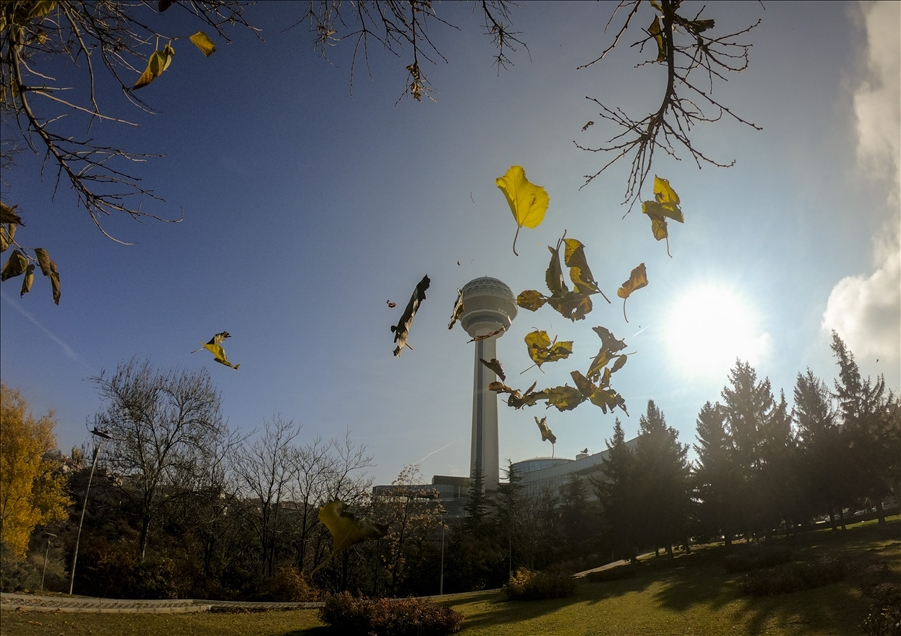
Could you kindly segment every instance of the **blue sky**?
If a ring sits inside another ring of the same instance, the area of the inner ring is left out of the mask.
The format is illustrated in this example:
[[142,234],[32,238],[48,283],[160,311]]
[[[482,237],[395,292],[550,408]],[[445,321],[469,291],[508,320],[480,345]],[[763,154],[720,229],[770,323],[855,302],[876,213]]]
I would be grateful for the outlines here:
[[[350,95],[350,45],[334,48],[330,64],[315,55],[303,27],[282,31],[300,15],[300,7],[265,3],[250,12],[266,43],[242,32],[207,60],[183,40],[169,70],[141,94],[160,114],[143,116],[110,90],[100,94],[109,111],[141,123],[139,129],[101,123],[91,133],[137,151],[166,154],[139,167],[142,178],[166,203],[148,202],[149,212],[186,219],[178,225],[110,218],[107,230],[135,246],[120,246],[101,236],[65,187],[54,195],[52,173],[35,182],[41,158],[18,155],[17,168],[4,174],[3,201],[16,204],[28,224],[17,238],[47,248],[62,272],[62,302],[56,308],[40,275],[31,294],[19,299],[17,280],[2,285],[2,381],[21,390],[37,414],[55,410],[60,449],[80,445],[101,402],[89,378],[137,355],[162,368],[210,369],[231,426],[249,432],[277,413],[303,425],[303,439],[350,436],[374,457],[373,479],[387,484],[407,465],[418,462],[424,476],[468,472],[473,352],[462,329],[446,329],[457,288],[479,275],[499,277],[515,291],[543,288],[548,249],[563,233],[583,241],[595,277],[614,304],[598,303],[585,321],[572,324],[548,308],[520,314],[497,348],[513,386],[570,384],[569,370],[585,369],[600,344],[590,327],[603,324],[636,353],[614,377],[614,387],[626,398],[632,417],[622,418],[627,436],[634,435],[648,399],[654,399],[684,443],[694,441],[695,417],[704,402],[717,400],[737,352],[790,398],[796,374],[808,367],[831,384],[836,368],[829,349],[829,328],[839,328],[866,376],[884,373],[889,387],[901,387],[899,280],[899,4],[754,3],[709,6],[706,12],[724,29],[763,20],[745,39],[753,44],[749,70],[715,86],[715,95],[763,131],[727,121],[697,128],[694,141],[715,158],[737,162],[727,170],[657,156],[653,172],[668,179],[681,197],[686,223],[670,225],[670,259],[638,209],[622,220],[625,164],[579,189],[603,158],[577,149],[573,143],[598,144],[611,134],[586,95],[634,112],[651,111],[660,95],[660,68],[633,68],[645,58],[626,45],[589,69],[575,70],[597,56],[613,35],[602,33],[612,7],[602,3],[524,3],[512,16],[528,47],[513,54],[514,67],[497,73],[490,47],[468,5],[437,4],[437,11],[463,30],[435,29],[432,35],[450,62],[424,68],[436,90],[436,102],[402,99],[407,59],[372,50],[370,77],[358,68]],[[611,435],[614,418],[587,403],[570,413],[513,410],[500,404],[500,462],[550,454],[532,419],[545,414],[557,437],[555,456],[572,457],[586,445],[595,453]],[[520,233],[517,258],[510,249],[516,225],[494,180],[515,163],[551,195],[543,225]],[[535,327],[576,343],[572,359],[518,374],[531,364],[522,338]],[[409,336],[414,349],[395,359],[390,329],[424,273],[433,281]],[[627,325],[615,290],[639,262],[646,263],[650,285],[629,298]],[[224,345],[237,373],[192,350],[222,329],[233,335]],[[721,317],[703,329],[699,306]]]

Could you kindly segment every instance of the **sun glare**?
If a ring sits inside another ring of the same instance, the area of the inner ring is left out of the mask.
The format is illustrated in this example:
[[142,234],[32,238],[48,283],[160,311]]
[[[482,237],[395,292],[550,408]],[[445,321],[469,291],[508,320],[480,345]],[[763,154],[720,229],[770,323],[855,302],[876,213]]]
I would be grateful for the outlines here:
[[769,345],[769,334],[759,332],[757,313],[752,306],[730,290],[712,286],[700,286],[689,291],[680,297],[672,307],[667,320],[667,343],[674,363],[690,376],[724,376],[738,357],[753,364],[759,361]]

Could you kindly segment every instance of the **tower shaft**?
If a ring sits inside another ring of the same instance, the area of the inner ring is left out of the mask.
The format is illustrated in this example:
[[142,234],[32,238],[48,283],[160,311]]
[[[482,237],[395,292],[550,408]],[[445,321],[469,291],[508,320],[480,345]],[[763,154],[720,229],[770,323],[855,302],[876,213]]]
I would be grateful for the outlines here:
[[496,337],[475,342],[471,454],[470,478],[474,478],[477,472],[481,470],[484,491],[497,491],[499,477],[498,410],[496,393],[488,389],[489,384],[497,379],[495,373],[480,362],[480,358],[490,360],[496,357]]

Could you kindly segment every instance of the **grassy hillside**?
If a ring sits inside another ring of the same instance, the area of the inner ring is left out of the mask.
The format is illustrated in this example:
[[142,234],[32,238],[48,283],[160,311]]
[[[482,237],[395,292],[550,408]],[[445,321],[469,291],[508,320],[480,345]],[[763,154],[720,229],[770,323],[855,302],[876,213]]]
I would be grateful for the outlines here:
[[[722,563],[723,547],[706,546],[672,559],[645,559],[635,577],[624,580],[596,583],[581,581],[574,598],[532,602],[506,602],[499,593],[476,593],[455,596],[446,603],[467,616],[461,634],[472,636],[483,634],[514,636],[556,634],[601,636],[623,634],[647,635],[798,634],[833,635],[863,634],[861,626],[872,600],[860,592],[857,575],[821,588],[777,596],[751,597],[742,595],[736,583],[741,575],[727,573]],[[0,618],[0,634],[14,636],[88,634],[99,636],[151,634],[211,636],[216,635],[311,636],[328,634],[312,610],[301,611],[237,614],[154,615],[122,614],[48,614],[33,612],[3,612]],[[896,517],[883,529],[872,523],[852,525],[844,532],[819,531],[779,542],[790,547],[795,560],[805,561],[820,555],[838,556],[859,564],[878,561],[888,564],[894,576],[901,576],[901,518]]]

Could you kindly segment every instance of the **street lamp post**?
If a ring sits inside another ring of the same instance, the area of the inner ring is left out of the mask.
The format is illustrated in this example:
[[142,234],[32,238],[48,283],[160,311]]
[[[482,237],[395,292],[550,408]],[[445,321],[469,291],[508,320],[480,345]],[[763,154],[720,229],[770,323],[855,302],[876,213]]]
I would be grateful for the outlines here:
[[70,582],[69,595],[73,594],[75,572],[76,568],[81,533],[91,484],[101,446],[104,439],[112,439],[110,435],[104,431],[99,430],[95,428],[90,432],[93,436],[100,438],[95,447],[93,457],[91,469],[85,495],[77,533],[70,576]]
[[45,557],[42,572],[41,584],[40,586],[41,590],[44,590],[44,583],[48,557],[51,544],[51,538],[57,538],[57,535],[53,534],[54,533],[45,532],[47,539],[47,544],[45,552]]
[[440,519],[442,531],[441,540],[441,555],[440,578],[439,595],[443,595],[444,569],[444,554],[445,536],[445,532],[444,515],[442,514]]

